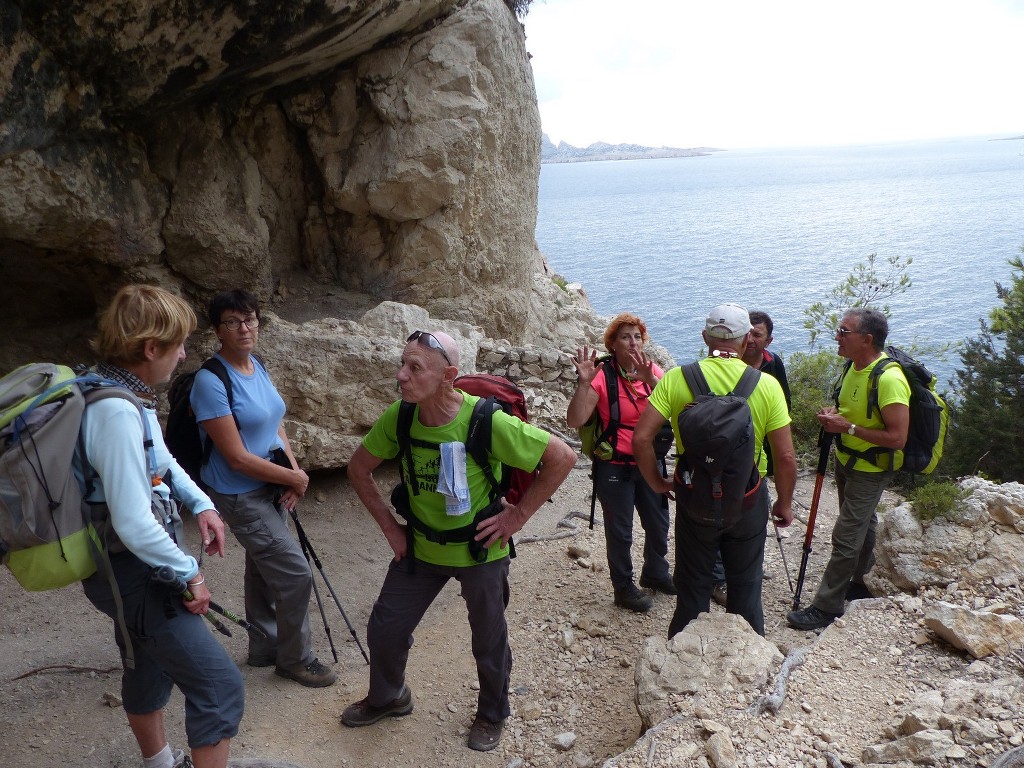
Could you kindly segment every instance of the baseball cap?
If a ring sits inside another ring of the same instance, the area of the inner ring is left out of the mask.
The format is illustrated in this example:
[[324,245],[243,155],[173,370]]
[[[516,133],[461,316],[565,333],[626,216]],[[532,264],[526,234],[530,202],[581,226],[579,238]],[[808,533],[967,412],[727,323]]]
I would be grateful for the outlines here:
[[738,304],[726,303],[714,307],[710,312],[706,320],[705,329],[708,335],[716,338],[728,340],[741,337],[751,330],[751,326],[747,310]]

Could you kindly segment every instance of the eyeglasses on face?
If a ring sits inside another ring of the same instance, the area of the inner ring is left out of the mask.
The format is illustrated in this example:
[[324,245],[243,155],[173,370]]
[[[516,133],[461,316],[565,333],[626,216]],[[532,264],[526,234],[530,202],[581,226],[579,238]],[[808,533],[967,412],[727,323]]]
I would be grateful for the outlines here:
[[440,352],[450,367],[453,364],[443,346],[431,333],[418,330],[412,333],[407,339],[407,343],[415,341],[424,346]]
[[850,333],[863,334],[865,333],[858,330],[852,329],[848,329],[841,326],[836,329],[836,332],[839,336],[844,337]]
[[242,320],[235,318],[230,318],[223,320],[220,324],[231,331],[237,331],[243,323],[249,330],[254,330],[258,328],[260,323],[259,318],[255,317]]

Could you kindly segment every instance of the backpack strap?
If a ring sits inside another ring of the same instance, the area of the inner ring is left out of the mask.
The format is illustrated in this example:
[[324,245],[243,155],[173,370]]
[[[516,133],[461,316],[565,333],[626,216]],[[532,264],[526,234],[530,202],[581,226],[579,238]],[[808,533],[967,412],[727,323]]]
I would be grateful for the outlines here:
[[733,390],[731,395],[743,398],[744,400],[748,400],[758,384],[761,374],[760,370],[747,366]]
[[681,367],[681,371],[695,399],[699,396],[704,396],[713,394],[698,362],[694,362]]
[[418,495],[418,484],[416,479],[415,468],[412,455],[410,433],[416,407],[414,403],[409,403],[403,400],[400,404],[396,428],[396,438],[399,448],[399,464],[400,474],[403,482],[410,486],[414,495]]
[[501,497],[502,493],[500,483],[495,476],[490,465],[490,456],[492,448],[493,416],[497,410],[501,410],[501,406],[494,396],[486,398],[480,398],[474,406],[470,419],[466,442],[465,442],[467,453],[481,469],[491,486],[490,499],[492,503]]
[[[233,387],[226,367],[221,360],[215,357],[210,357],[201,364],[201,370],[206,370],[214,374],[224,386],[229,407],[237,429],[241,435],[239,420],[233,409]],[[213,442],[207,434],[204,440],[201,466],[208,464],[214,448]],[[254,355],[254,359],[259,360]]]
[[[436,444],[413,439],[410,434],[416,407],[414,403],[400,402],[396,428],[396,439],[399,445],[399,468],[403,483],[392,493],[392,504],[396,510],[409,524],[408,540],[411,554],[413,540],[412,529],[419,531],[431,542],[442,544],[457,543],[468,543],[471,555],[480,563],[486,559],[486,550],[475,540],[477,523],[502,511],[500,484],[490,466],[493,414],[502,407],[496,397],[478,398],[471,415],[465,443],[467,455],[480,467],[491,485],[490,503],[476,514],[472,522],[460,528],[438,531],[428,526],[414,514],[407,495],[401,492],[402,486],[412,489],[413,495],[419,495],[412,455],[412,446],[439,448]],[[514,542],[509,538],[510,557],[515,557]]]
[[617,439],[617,432],[621,425],[621,411],[619,401],[619,379],[618,366],[613,356],[609,356],[604,359],[602,367],[605,378],[609,409],[609,422],[600,433],[595,442],[595,446],[606,441],[612,448],[612,454],[608,461],[613,461],[634,463],[635,461],[631,454],[625,454],[617,450],[615,446]]
[[[842,434],[835,434],[836,448],[847,454],[849,458],[844,464],[844,468],[851,469],[858,458],[881,468],[879,460],[881,456],[888,455],[890,468],[895,466],[895,450],[879,446],[875,446],[862,450],[852,448],[844,444]],[[886,356],[878,360],[869,375],[869,389],[866,408],[866,418],[870,419],[873,411],[877,409],[881,413],[878,404],[878,394],[879,380],[883,372],[892,364],[897,364],[896,360]],[[839,394],[843,380],[852,365],[852,361],[847,361],[843,373],[835,390],[834,397],[838,410],[839,404]]]
[[[84,439],[84,424],[90,404],[100,400],[115,397],[127,400],[135,405],[139,412],[143,430],[143,444],[147,459],[147,473],[152,483],[157,477],[157,466],[154,443],[149,423],[140,400],[128,389],[114,382],[89,377],[83,395],[85,402],[78,439],[85,489],[82,507],[82,518],[87,530],[93,526],[90,505],[84,501],[95,491],[95,472],[88,459]],[[124,644],[126,666],[130,669],[135,669],[135,656],[126,621],[122,597],[106,547],[94,532],[87,536],[93,558],[99,571],[103,572],[110,586],[116,613],[115,620]]]

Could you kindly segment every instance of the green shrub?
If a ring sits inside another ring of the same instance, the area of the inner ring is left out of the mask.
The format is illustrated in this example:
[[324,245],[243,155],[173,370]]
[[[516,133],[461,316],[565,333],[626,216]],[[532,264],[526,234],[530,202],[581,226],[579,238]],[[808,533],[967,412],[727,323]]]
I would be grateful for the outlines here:
[[1024,262],[1018,257],[1010,261],[1013,271],[1010,285],[996,284],[996,294],[1002,303],[992,311],[988,322],[982,321],[979,336],[967,340],[960,353],[962,367],[956,370],[954,377],[955,396],[950,400],[951,418],[943,467],[955,475],[982,474],[1002,482],[1024,480]]
[[968,493],[953,481],[933,479],[909,488],[906,492],[907,499],[912,502],[915,516],[923,522],[931,521],[939,517],[946,517],[955,509],[956,505],[965,499]]
[[818,442],[820,427],[816,415],[822,407],[834,405],[832,397],[835,384],[838,379],[845,361],[833,351],[821,350],[809,353],[795,353],[786,359],[787,378],[792,394],[791,427],[794,445],[799,462],[805,466],[816,466],[818,458]]

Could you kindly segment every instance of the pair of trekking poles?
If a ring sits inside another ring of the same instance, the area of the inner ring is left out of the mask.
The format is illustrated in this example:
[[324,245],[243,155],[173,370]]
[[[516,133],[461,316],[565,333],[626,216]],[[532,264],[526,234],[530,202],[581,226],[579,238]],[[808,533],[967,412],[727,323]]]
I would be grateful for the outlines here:
[[795,588],[790,573],[783,545],[781,533],[777,524],[772,520],[780,552],[790,589],[794,596],[792,607],[793,612],[799,610],[802,591],[805,579],[808,562],[812,549],[813,536],[823,483],[826,474],[833,436],[822,428],[819,432],[818,444],[819,454],[814,488],[803,545],[801,561]]
[[[293,508],[289,512],[295,528],[302,552],[308,563],[315,566],[335,603],[365,661],[369,665],[369,658],[333,587],[324,570],[321,562]],[[185,580],[176,574],[170,566],[164,566],[153,570],[152,580],[168,587],[173,591],[183,596],[186,601],[192,600],[193,596]],[[261,628],[225,609],[217,603],[211,600],[208,606],[211,610],[243,628],[253,639],[266,639],[266,634]],[[338,656],[320,592],[314,577],[312,584],[313,590],[334,661],[338,663]],[[213,627],[220,633],[230,637],[232,632],[216,617],[207,612],[206,617]]]

